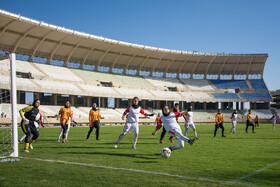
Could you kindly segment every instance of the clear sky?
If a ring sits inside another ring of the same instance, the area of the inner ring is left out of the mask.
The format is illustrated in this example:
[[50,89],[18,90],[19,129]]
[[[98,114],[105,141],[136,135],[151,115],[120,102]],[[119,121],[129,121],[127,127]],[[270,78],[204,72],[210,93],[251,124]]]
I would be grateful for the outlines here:
[[269,56],[264,71],[264,79],[267,85],[270,90],[280,89],[280,0],[167,0],[99,0],[77,1],[69,0],[65,1],[59,0],[38,1],[30,0],[26,1],[18,0],[1,1],[0,8],[21,15],[37,20],[79,31],[106,37],[112,39],[157,47],[180,50],[220,53],[268,53]]

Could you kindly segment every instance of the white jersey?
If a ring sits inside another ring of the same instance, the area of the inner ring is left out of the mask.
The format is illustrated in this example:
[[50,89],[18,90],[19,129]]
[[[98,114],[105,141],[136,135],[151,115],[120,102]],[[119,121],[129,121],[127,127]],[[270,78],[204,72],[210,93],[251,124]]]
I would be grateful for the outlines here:
[[128,113],[127,120],[128,123],[132,123],[139,122],[139,115],[140,113],[144,115],[147,115],[144,111],[140,106],[137,108],[132,107],[134,106],[131,106],[127,107],[127,108],[124,113],[123,116],[126,116]]
[[161,119],[162,124],[163,122],[164,127],[166,130],[168,132],[173,129],[179,129],[181,132],[181,129],[179,125],[176,120],[177,117],[181,117],[181,113],[176,113],[172,112],[167,116],[162,116]]
[[232,113],[232,118],[231,116],[232,120],[233,121],[235,121],[233,122],[237,121],[238,115],[234,113]]
[[189,111],[185,117],[184,115],[184,119],[188,122],[186,123],[193,124],[193,112],[191,111]]

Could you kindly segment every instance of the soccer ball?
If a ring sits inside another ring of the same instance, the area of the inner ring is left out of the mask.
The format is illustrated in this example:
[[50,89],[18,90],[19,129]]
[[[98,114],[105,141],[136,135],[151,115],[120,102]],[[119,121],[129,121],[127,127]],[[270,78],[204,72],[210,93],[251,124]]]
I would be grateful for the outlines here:
[[168,148],[162,148],[160,152],[161,156],[164,158],[169,158],[171,155],[171,150]]

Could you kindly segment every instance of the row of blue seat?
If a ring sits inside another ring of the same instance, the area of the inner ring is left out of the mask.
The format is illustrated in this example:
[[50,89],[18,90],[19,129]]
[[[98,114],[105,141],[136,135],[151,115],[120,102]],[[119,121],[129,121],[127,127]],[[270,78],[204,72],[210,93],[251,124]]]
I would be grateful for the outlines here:
[[[271,99],[271,97],[269,93],[267,92],[263,93],[241,93],[240,96],[244,99]],[[240,98],[236,95],[238,94],[232,93],[212,93],[213,96],[217,99],[238,99]]]
[[[249,89],[249,88],[245,80],[211,80],[211,83],[218,89],[235,89],[239,88],[240,89]],[[254,90],[267,90],[267,88],[263,80],[261,79],[251,79],[253,80],[249,80],[251,85]]]

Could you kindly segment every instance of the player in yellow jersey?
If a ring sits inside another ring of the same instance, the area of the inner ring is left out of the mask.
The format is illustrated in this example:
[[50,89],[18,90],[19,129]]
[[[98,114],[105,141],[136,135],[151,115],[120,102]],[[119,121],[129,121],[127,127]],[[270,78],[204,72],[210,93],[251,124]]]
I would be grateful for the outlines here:
[[214,137],[216,137],[216,133],[219,127],[220,128],[222,129],[222,137],[226,137],[224,134],[224,127],[223,125],[224,119],[221,109],[219,109],[218,112],[215,117],[215,126]]
[[256,127],[258,126],[259,128],[259,119],[257,115],[256,116],[254,120],[255,124],[255,128]]
[[254,128],[254,123],[253,125],[251,110],[248,110],[247,118],[246,125],[246,133],[248,133],[247,130],[248,132],[248,127],[251,126],[252,126],[252,133],[255,133]]
[[89,117],[90,129],[88,132],[86,140],[87,142],[89,138],[91,133],[92,133],[93,129],[96,128],[96,140],[99,141],[100,141],[99,136],[100,123],[100,119],[104,119],[101,115],[98,109],[97,110],[97,106],[96,103],[93,103],[92,108],[89,113]]
[[[36,117],[39,113],[40,100],[39,99],[35,99],[37,100],[34,100],[33,104],[24,108],[20,110],[19,111],[21,118],[22,118],[21,123],[21,127],[23,131],[26,135],[24,148],[24,152],[26,152],[28,153],[29,144],[30,144],[34,143],[39,136],[39,133],[36,126],[35,127]],[[31,134],[33,135],[31,139]]]
[[162,124],[160,123],[160,119],[161,117],[159,112],[155,120],[156,125],[157,124],[156,128],[152,134],[153,135],[155,135],[160,128],[161,128]]
[[70,117],[72,122],[73,120],[72,111],[70,106],[70,102],[68,101],[67,100],[64,107],[63,107],[59,110],[59,114],[57,118],[57,119],[60,118],[60,123],[63,130],[62,139],[62,143],[66,143],[66,134],[69,127],[67,126],[70,125],[69,121]]

